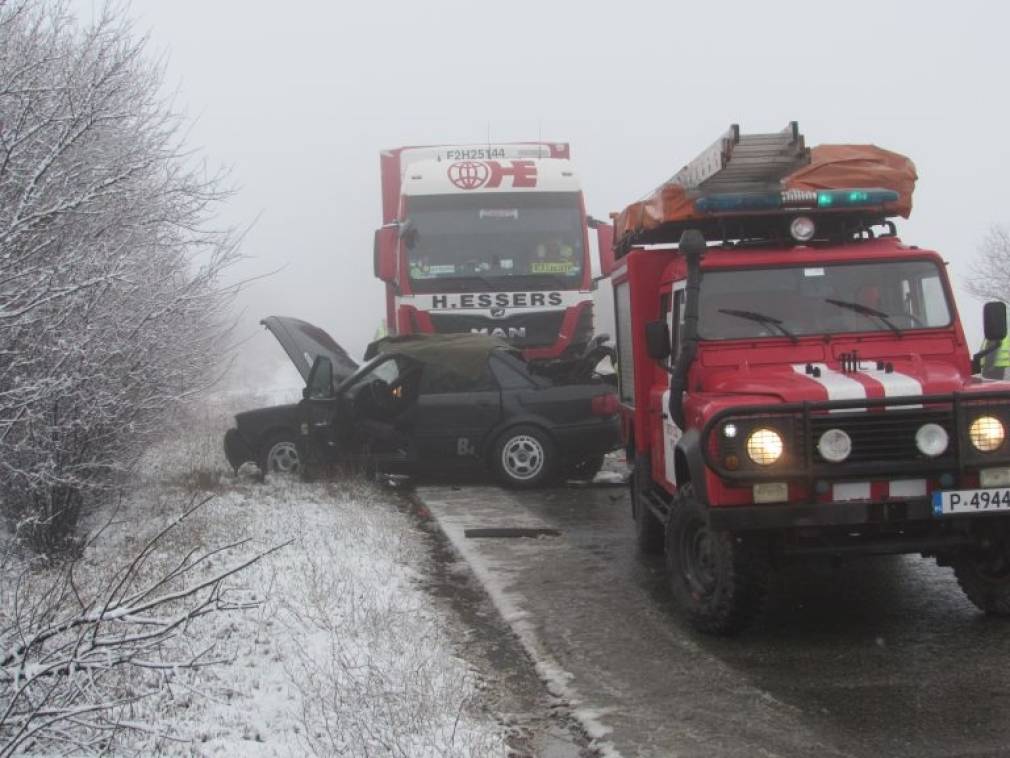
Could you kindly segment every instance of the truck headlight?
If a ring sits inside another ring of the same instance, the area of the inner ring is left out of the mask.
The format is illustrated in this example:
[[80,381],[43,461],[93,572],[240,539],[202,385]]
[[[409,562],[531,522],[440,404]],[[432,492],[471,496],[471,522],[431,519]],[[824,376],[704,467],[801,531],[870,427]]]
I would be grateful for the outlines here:
[[949,438],[948,434],[944,428],[938,424],[934,423],[926,423],[921,426],[916,433],[915,438],[915,442],[918,449],[922,454],[931,457],[937,457],[945,452],[949,443]]
[[992,452],[1001,446],[1005,438],[1005,429],[1003,424],[998,418],[991,416],[980,416],[972,421],[969,428],[969,437],[974,447],[981,452]]
[[781,435],[774,430],[766,428],[758,428],[748,436],[746,443],[746,450],[748,455],[754,463],[761,465],[770,465],[778,461],[783,452],[784,446]]
[[852,442],[850,437],[843,429],[833,428],[827,430],[820,436],[817,447],[820,454],[827,461],[837,463],[845,460],[851,454]]

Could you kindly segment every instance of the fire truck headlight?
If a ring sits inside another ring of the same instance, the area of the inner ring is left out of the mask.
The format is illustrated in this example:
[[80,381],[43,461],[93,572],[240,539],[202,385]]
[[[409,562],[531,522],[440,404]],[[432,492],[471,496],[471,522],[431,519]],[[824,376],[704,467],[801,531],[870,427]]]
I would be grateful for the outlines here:
[[827,430],[820,436],[817,447],[820,454],[827,461],[837,463],[845,460],[851,454],[852,442],[850,437],[843,429],[833,428]]
[[935,423],[928,423],[921,426],[916,433],[915,438],[916,445],[919,451],[924,455],[930,457],[936,457],[944,453],[947,449],[949,442],[949,436],[945,429],[941,426]]
[[969,437],[974,447],[981,452],[991,452],[997,449],[1003,444],[1005,437],[1005,429],[1003,424],[999,419],[992,416],[980,416],[972,421],[969,428]]
[[749,435],[746,442],[746,450],[748,455],[754,463],[761,465],[770,465],[778,461],[784,451],[784,444],[781,435],[774,430],[766,428],[758,428]]

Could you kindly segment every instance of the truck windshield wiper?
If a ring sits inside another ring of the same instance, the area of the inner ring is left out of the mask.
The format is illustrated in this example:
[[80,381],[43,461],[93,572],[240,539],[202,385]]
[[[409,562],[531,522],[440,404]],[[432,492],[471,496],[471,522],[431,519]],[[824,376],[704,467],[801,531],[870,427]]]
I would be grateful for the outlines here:
[[725,309],[719,308],[718,312],[771,326],[786,336],[794,343],[799,341],[797,337],[790,331],[782,325],[782,321],[773,317],[763,314],[751,311],[731,309]]
[[844,301],[831,298],[825,298],[825,302],[829,303],[836,306],[848,309],[859,314],[872,318],[876,318],[892,331],[896,336],[901,336],[902,332],[890,319],[890,315],[886,313],[860,303]]

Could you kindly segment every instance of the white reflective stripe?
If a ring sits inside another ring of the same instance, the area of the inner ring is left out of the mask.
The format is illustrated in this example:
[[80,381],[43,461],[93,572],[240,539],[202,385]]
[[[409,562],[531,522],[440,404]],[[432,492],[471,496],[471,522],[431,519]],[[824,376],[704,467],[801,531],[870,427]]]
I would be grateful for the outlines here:
[[[807,364],[794,364],[792,370],[820,384],[826,391],[829,401],[853,399],[863,399],[867,397],[866,390],[862,383],[840,372],[834,370],[821,363],[811,364],[814,369],[819,369],[819,376],[807,373],[806,368]],[[848,412],[866,410],[862,408],[850,408],[846,409],[832,409],[832,412]]]
[[927,483],[925,479],[914,479],[912,480],[897,480],[889,482],[889,497],[925,497],[927,490]]
[[868,500],[871,496],[871,482],[843,482],[834,484],[832,488],[832,500],[837,501],[860,500]]
[[676,485],[675,462],[675,453],[676,445],[681,436],[680,430],[674,423],[670,417],[669,411],[670,389],[663,392],[661,410],[664,447],[664,474],[669,483]]
[[[881,384],[886,398],[896,397],[915,396],[921,397],[923,393],[923,387],[919,380],[909,375],[894,371],[889,373],[881,369],[874,368],[862,372]],[[909,404],[907,405],[887,406],[887,409],[922,407],[921,404]]]

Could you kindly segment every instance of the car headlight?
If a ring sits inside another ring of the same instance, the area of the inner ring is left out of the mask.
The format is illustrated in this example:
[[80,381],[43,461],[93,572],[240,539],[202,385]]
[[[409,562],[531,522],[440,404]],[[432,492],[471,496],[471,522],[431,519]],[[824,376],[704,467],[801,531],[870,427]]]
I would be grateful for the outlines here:
[[921,426],[916,433],[915,438],[915,442],[918,449],[922,454],[931,457],[937,457],[945,452],[949,443],[949,438],[948,434],[944,428],[938,424],[934,423],[926,423]]
[[852,442],[850,437],[843,429],[833,428],[827,430],[820,436],[817,447],[820,454],[827,461],[837,463],[845,460],[851,454]]
[[776,462],[782,455],[784,448],[783,440],[780,434],[774,430],[766,428],[758,428],[748,436],[746,443],[746,450],[748,455],[754,463],[761,465],[770,465]]
[[1005,438],[1005,429],[1003,424],[998,418],[991,416],[980,416],[972,421],[969,428],[969,437],[974,447],[981,452],[992,452],[1001,446]]

